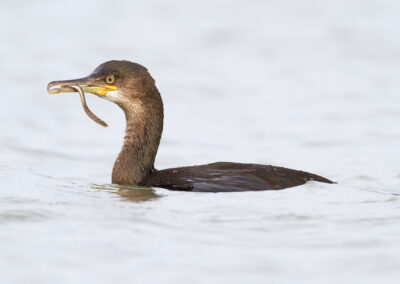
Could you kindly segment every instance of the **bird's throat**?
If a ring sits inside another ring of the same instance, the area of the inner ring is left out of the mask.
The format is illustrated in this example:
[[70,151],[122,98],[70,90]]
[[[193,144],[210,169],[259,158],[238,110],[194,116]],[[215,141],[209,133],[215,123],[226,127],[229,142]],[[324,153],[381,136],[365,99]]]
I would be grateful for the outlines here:
[[122,149],[115,162],[112,175],[112,182],[118,184],[138,185],[148,175],[154,171],[154,163],[162,132],[163,126],[163,106],[161,98],[156,88],[154,93],[149,97],[132,99],[127,103],[119,106],[124,110],[126,118],[126,133]]

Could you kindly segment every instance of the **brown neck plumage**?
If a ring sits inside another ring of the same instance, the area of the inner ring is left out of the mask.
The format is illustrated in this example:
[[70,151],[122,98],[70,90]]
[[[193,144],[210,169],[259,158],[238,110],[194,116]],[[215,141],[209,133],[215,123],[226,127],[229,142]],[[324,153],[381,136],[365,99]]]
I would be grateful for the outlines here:
[[147,94],[138,98],[132,98],[123,103],[118,103],[125,113],[126,119],[126,135],[124,139],[124,143],[122,149],[115,162],[112,174],[112,182],[118,184],[138,184],[148,175],[154,171],[154,163],[162,132],[163,126],[163,105],[160,94],[155,86],[146,90]]

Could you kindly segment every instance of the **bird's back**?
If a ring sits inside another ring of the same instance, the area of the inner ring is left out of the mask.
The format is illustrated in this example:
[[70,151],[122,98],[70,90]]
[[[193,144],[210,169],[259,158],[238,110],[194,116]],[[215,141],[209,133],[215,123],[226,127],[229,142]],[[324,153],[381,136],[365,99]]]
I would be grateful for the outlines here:
[[204,165],[174,168],[156,171],[145,178],[140,185],[165,188],[172,190],[197,191],[200,192],[221,192],[244,191],[277,190],[301,185],[309,181],[315,181],[329,183],[334,183],[323,177],[311,173],[267,165],[224,162],[220,162]]

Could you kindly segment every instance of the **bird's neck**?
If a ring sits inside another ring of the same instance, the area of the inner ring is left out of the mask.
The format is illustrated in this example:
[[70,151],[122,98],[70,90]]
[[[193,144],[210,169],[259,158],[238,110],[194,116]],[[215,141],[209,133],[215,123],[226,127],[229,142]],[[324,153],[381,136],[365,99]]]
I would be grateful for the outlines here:
[[115,162],[112,175],[112,182],[118,184],[129,184],[133,185],[138,184],[148,175],[154,171],[154,163],[162,132],[163,126],[163,102],[156,88],[153,94],[144,98],[138,99],[133,99],[128,103],[120,104],[120,107],[124,110],[126,118],[126,133],[122,149]]

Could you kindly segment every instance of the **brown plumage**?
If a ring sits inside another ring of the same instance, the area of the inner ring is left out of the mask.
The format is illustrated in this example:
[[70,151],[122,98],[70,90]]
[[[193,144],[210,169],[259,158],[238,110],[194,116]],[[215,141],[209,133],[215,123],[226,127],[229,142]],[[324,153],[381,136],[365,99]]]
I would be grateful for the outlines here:
[[127,61],[110,61],[100,65],[92,74],[87,77],[75,80],[51,82],[48,86],[49,93],[55,93],[71,91],[70,85],[80,85],[85,92],[90,92],[114,102],[124,111],[126,119],[126,133],[122,149],[114,165],[112,175],[112,182],[118,184],[126,184],[159,187],[176,190],[212,192],[241,191],[276,190],[300,185],[310,181],[316,181],[328,183],[333,182],[315,174],[285,168],[266,165],[221,162],[198,166],[184,167],[167,169],[158,171],[153,167],[163,128],[163,103],[154,81],[144,66]]

